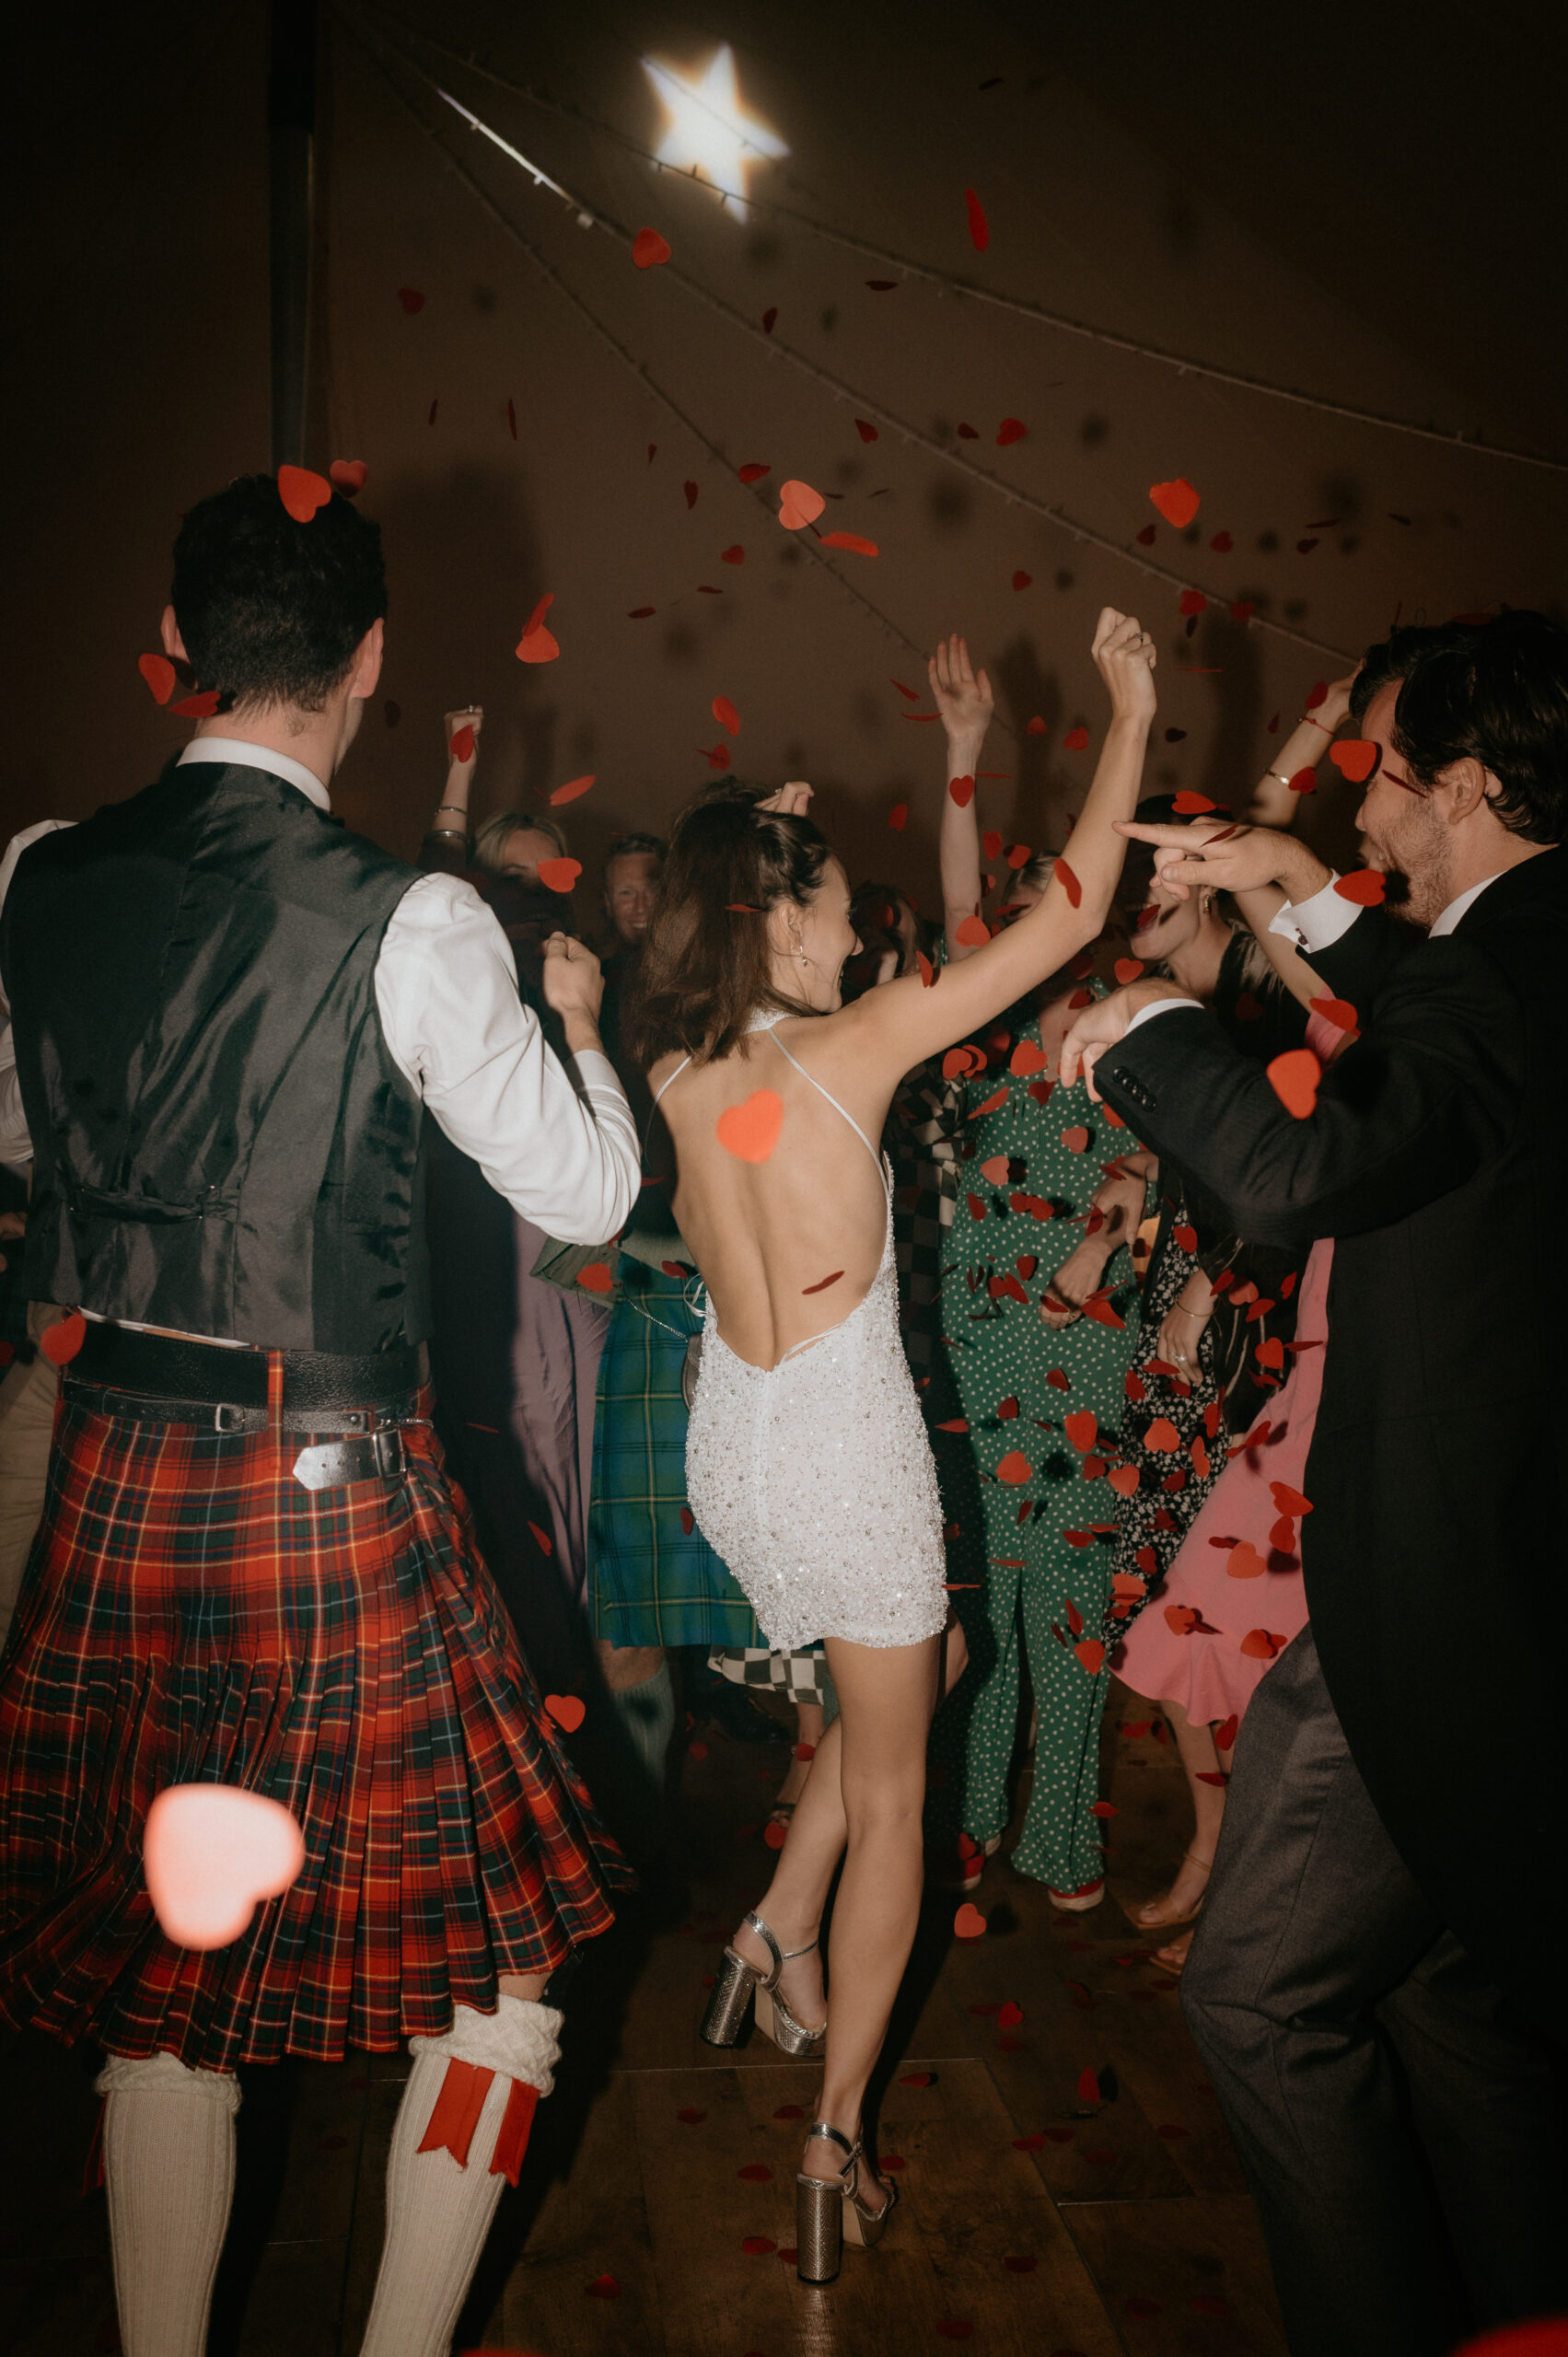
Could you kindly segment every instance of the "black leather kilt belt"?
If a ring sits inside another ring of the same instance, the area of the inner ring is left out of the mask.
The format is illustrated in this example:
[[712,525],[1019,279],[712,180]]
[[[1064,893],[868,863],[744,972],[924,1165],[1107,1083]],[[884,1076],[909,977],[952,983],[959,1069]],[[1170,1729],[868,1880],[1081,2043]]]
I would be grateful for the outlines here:
[[[291,1471],[301,1486],[316,1492],[373,1478],[400,1479],[405,1466],[400,1426],[421,1421],[419,1391],[428,1380],[428,1354],[423,1343],[360,1356],[227,1347],[154,1334],[89,1320],[82,1347],[63,1370],[65,1399],[93,1413],[149,1422],[194,1424],[223,1435],[276,1431],[282,1442],[302,1442]],[[270,1395],[281,1384],[281,1400]]]

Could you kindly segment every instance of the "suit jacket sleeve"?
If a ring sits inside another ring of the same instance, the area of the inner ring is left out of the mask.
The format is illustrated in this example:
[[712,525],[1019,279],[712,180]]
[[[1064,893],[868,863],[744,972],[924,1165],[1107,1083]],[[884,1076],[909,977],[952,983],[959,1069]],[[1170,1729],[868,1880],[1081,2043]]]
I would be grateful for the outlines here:
[[1376,1021],[1322,1077],[1315,1112],[1302,1120],[1286,1111],[1263,1070],[1237,1052],[1211,1016],[1176,1009],[1141,1026],[1098,1062],[1095,1084],[1135,1133],[1196,1178],[1222,1202],[1244,1238],[1301,1249],[1318,1237],[1359,1233],[1395,1223],[1462,1184],[1505,1144],[1522,1109],[1522,1012],[1509,982],[1483,953],[1456,937],[1417,945],[1399,958],[1377,999]]
[[1369,1018],[1379,994],[1409,957],[1426,946],[1422,936],[1378,907],[1365,908],[1338,941],[1323,948],[1306,953],[1314,970],[1320,974],[1334,993],[1356,1007],[1360,1015]]

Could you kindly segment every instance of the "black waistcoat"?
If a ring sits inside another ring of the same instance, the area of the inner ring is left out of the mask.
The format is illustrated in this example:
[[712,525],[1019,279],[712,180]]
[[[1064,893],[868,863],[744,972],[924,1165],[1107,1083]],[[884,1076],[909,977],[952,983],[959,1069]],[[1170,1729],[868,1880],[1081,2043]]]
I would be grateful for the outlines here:
[[36,1160],[26,1269],[29,1295],[122,1318],[278,1348],[359,1355],[428,1333],[419,1157],[422,1102],[394,1063],[378,1022],[373,975],[385,927],[415,872],[318,809],[298,790],[264,771],[214,762],[171,765],[154,787],[32,845],[19,862],[0,923],[0,968],[12,1003],[19,1079]]

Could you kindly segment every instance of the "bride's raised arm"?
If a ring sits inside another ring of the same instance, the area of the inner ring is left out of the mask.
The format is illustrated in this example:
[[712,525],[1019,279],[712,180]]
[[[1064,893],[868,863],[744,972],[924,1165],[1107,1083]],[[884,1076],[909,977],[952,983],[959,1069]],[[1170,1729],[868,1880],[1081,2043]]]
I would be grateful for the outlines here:
[[1091,651],[1110,695],[1111,717],[1090,790],[1052,879],[1038,902],[973,954],[943,969],[932,987],[912,975],[868,993],[838,1020],[853,1024],[868,1054],[887,1059],[897,1074],[975,1030],[1056,972],[1101,933],[1108,917],[1125,848],[1112,822],[1130,819],[1137,804],[1150,726],[1156,714],[1154,643],[1135,619],[1107,607],[1100,615]]

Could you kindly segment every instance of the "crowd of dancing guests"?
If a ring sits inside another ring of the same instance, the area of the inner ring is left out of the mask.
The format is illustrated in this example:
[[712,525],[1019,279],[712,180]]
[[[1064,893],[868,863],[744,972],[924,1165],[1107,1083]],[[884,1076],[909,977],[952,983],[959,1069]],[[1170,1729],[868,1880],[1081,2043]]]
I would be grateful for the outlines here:
[[[1101,1722],[1116,1678],[1167,1727],[1188,1775],[1192,1822],[1165,1889],[1126,1900],[1173,1974],[1258,2203],[1295,2357],[1439,2357],[1460,2328],[1568,2306],[1558,2222],[1567,2189],[1554,2007],[1477,1859],[1517,1879],[1549,1853],[1559,1581],[1534,1584],[1530,1645],[1505,1647],[1520,1566],[1554,1540],[1563,1490],[1546,1322],[1519,1314],[1498,1238],[1547,1233],[1565,1152],[1561,1061],[1568,640],[1539,615],[1397,632],[1306,705],[1253,787],[1228,800],[1142,795],[1156,650],[1137,619],[1104,610],[1091,648],[1109,706],[1088,795],[1053,840],[1007,842],[981,806],[992,689],[956,634],[930,660],[945,757],[929,783],[938,871],[917,887],[849,878],[798,784],[714,783],[660,835],[618,835],[592,894],[549,811],[474,815],[483,712],[445,715],[446,772],[417,872],[332,820],[329,791],[378,681],[386,589],[377,528],[341,497],[302,524],[261,475],[203,501],[182,523],[162,637],[170,671],[222,694],[154,787],[15,839],[0,869],[0,1244],[26,1255],[7,1306],[0,1468],[0,2018],[102,2049],[103,2157],[126,2357],[196,2357],[228,2218],[239,2065],[412,2045],[393,2140],[369,2357],[439,2357],[559,2055],[561,1968],[670,1873],[678,1724],[788,1748],[762,1837],[776,1856],[712,1985],[702,2034],[721,2049],[756,2026],[824,2075],[797,2175],[798,2273],[820,2285],[889,2222],[864,2110],[928,1886],[971,1896],[1011,1871],[1073,1916],[1106,1902]],[[148,1807],[168,1784],[237,1786],[296,1815],[305,1864],[216,1948],[180,1945],[154,1910],[141,1862]],[[1342,879],[1292,833],[1301,784],[1349,720],[1365,873]],[[1457,1691],[1489,1744],[1432,1739]]]

